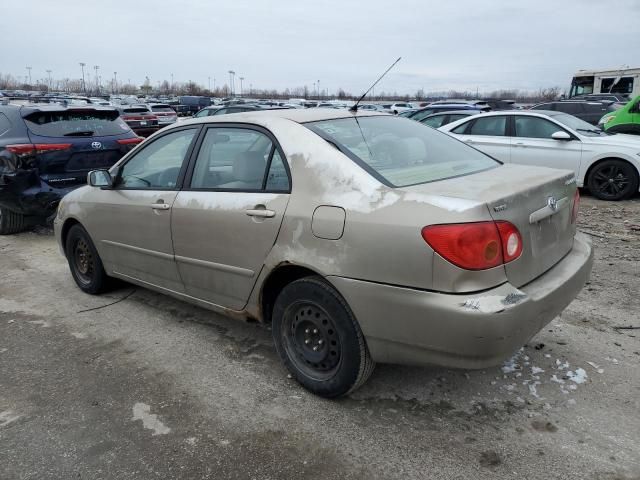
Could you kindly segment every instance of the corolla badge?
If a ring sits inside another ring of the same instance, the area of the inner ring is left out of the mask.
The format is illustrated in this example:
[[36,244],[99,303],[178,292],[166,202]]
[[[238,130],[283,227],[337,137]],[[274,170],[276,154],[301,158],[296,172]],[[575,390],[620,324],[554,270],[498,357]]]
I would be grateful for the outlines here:
[[548,198],[547,203],[548,206],[551,210],[556,211],[558,207],[558,203],[555,197],[552,196]]
[[91,143],[91,146],[92,148],[97,150],[102,148],[102,143],[97,141],[95,141]]

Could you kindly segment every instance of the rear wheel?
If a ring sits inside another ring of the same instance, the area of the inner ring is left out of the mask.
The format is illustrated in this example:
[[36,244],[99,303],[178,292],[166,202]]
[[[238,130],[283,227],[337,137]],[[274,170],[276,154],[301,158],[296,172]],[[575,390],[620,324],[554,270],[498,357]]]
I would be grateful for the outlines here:
[[308,390],[318,395],[329,398],[343,395],[355,390],[365,382],[373,371],[375,364],[371,358],[362,333],[348,305],[335,289],[318,277],[306,277],[295,281],[285,287],[279,295],[274,305],[272,331],[277,351],[285,365],[297,381]]
[[616,201],[628,198],[638,191],[638,172],[631,164],[623,160],[617,159],[610,159],[598,163],[591,171],[587,180],[587,184],[591,194],[600,199]]
[[97,251],[86,230],[81,225],[77,224],[70,228],[66,240],[65,251],[72,275],[78,287],[86,293],[97,294],[105,291],[107,287],[108,279]]
[[4,235],[17,233],[25,229],[25,220],[23,215],[9,210],[3,207],[0,207],[0,235]]

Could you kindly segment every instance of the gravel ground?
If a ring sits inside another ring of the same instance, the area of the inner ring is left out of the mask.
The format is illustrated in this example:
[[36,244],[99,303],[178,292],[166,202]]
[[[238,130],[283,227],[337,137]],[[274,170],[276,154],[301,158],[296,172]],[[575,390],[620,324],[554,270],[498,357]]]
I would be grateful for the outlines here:
[[580,226],[594,237],[596,260],[591,281],[567,310],[502,366],[474,372],[381,365],[364,387],[346,399],[328,401],[312,396],[290,380],[277,358],[267,327],[237,322],[149,291],[126,286],[101,297],[86,296],[75,287],[50,232],[45,230],[0,238],[0,479],[222,478],[261,479],[293,478],[476,479],[516,478],[537,479],[640,479],[640,330],[616,327],[640,327],[640,199],[608,204],[583,196]]

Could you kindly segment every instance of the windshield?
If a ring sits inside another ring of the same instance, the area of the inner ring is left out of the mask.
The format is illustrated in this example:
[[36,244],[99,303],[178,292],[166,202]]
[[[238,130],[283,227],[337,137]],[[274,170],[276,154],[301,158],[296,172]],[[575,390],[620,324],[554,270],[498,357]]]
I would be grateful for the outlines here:
[[336,146],[382,182],[394,187],[400,187],[435,181],[474,173],[498,166],[499,162],[484,154],[445,134],[411,120],[395,117],[382,116],[378,117],[358,117],[312,122],[304,125]]
[[593,136],[608,135],[604,131],[572,115],[564,113],[558,113],[556,114],[550,114],[549,116],[557,121],[570,128],[577,131],[583,135],[588,136]]
[[100,136],[107,135],[118,135],[131,130],[115,110],[106,110],[102,111],[90,110],[77,111],[67,110],[65,111],[57,111],[35,112],[28,115],[25,119],[26,124],[29,130],[36,135],[53,137],[68,136],[80,134]]

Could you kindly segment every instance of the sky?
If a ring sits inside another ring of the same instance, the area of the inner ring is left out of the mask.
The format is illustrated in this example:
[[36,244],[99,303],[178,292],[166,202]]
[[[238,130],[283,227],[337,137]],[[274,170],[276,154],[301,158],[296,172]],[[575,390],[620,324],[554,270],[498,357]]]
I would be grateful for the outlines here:
[[117,70],[118,81],[142,84],[147,75],[153,85],[174,75],[174,82],[194,81],[206,87],[229,84],[228,70],[236,71],[236,91],[240,91],[239,77],[244,77],[244,88],[279,89],[307,86],[310,91],[319,79],[321,89],[333,93],[339,88],[355,93],[365,90],[398,56],[403,58],[375,90],[411,95],[421,88],[428,92],[455,90],[487,92],[497,89],[533,90],[554,86],[568,88],[572,75],[580,69],[628,66],[640,68],[640,0],[364,0],[226,0],[3,0],[2,46],[0,50],[0,74],[27,75],[26,66],[32,66],[32,79],[47,78],[46,70],[52,70],[53,78],[81,78],[80,61],[92,75],[96,64],[105,84]]

